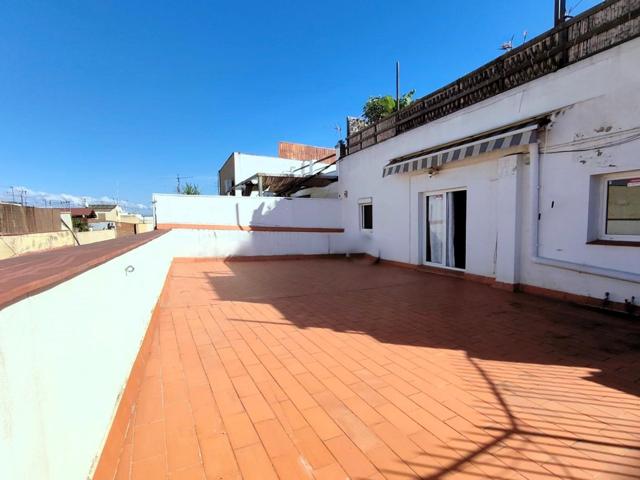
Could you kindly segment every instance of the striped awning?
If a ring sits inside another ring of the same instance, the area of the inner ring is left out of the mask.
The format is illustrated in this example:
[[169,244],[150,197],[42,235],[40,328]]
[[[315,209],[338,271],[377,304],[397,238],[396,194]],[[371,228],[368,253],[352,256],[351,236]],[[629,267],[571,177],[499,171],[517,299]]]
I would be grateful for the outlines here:
[[433,149],[423,154],[418,153],[393,160],[383,168],[383,178],[390,175],[411,173],[422,170],[426,170],[478,155],[537,142],[537,135],[538,123],[505,131],[489,136],[439,150]]

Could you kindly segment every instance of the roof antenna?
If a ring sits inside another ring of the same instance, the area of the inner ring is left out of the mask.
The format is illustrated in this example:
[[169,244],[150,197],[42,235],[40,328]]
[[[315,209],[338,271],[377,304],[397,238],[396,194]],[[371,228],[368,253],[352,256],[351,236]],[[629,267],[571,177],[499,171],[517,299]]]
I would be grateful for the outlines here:
[[510,40],[503,43],[501,45],[499,49],[502,50],[507,51],[507,52],[512,50],[513,48],[513,42],[515,35],[512,35],[511,39]]
[[396,110],[399,111],[400,109],[400,62],[396,60]]

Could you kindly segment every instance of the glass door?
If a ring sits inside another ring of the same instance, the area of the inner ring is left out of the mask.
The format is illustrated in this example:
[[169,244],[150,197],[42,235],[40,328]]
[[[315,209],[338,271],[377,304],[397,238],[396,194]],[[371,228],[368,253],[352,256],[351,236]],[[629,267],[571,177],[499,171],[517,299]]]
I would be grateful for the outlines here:
[[467,194],[466,190],[457,190],[425,196],[425,250],[424,263],[431,265],[441,266],[459,269],[464,269],[466,265],[466,222]]
[[427,225],[426,232],[427,241],[426,262],[444,265],[445,261],[446,230],[445,227],[445,204],[446,200],[444,194],[428,195],[426,199]]

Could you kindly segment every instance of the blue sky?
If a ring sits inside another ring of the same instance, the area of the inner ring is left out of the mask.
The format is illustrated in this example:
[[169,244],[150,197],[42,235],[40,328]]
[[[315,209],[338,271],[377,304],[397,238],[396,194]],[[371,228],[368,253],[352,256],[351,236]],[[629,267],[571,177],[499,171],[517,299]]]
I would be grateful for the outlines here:
[[[530,38],[552,26],[553,0],[363,1],[129,1],[60,1],[4,0],[0,5],[0,198],[13,186],[22,186],[34,192],[49,192],[53,199],[63,193],[77,197],[116,198],[135,204],[149,204],[151,193],[173,191],[176,173],[190,177],[207,193],[215,193],[217,170],[232,151],[275,155],[279,139],[333,147],[338,139],[335,124],[343,126],[346,115],[358,115],[367,96],[394,92],[394,61],[401,61],[403,91],[415,88],[420,97],[499,55],[498,45],[514,36],[517,45],[526,29]],[[593,0],[567,0],[576,13],[600,2]]]

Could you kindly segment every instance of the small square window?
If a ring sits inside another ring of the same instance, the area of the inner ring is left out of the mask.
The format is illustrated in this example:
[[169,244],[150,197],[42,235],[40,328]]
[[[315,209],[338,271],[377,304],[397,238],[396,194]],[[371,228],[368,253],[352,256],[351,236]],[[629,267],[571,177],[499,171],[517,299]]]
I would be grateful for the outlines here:
[[612,179],[607,181],[606,188],[605,219],[604,232],[606,236],[640,236],[640,177],[628,178]]
[[360,204],[360,223],[361,229],[366,230],[373,230],[373,205],[370,203],[366,203],[364,204]]

